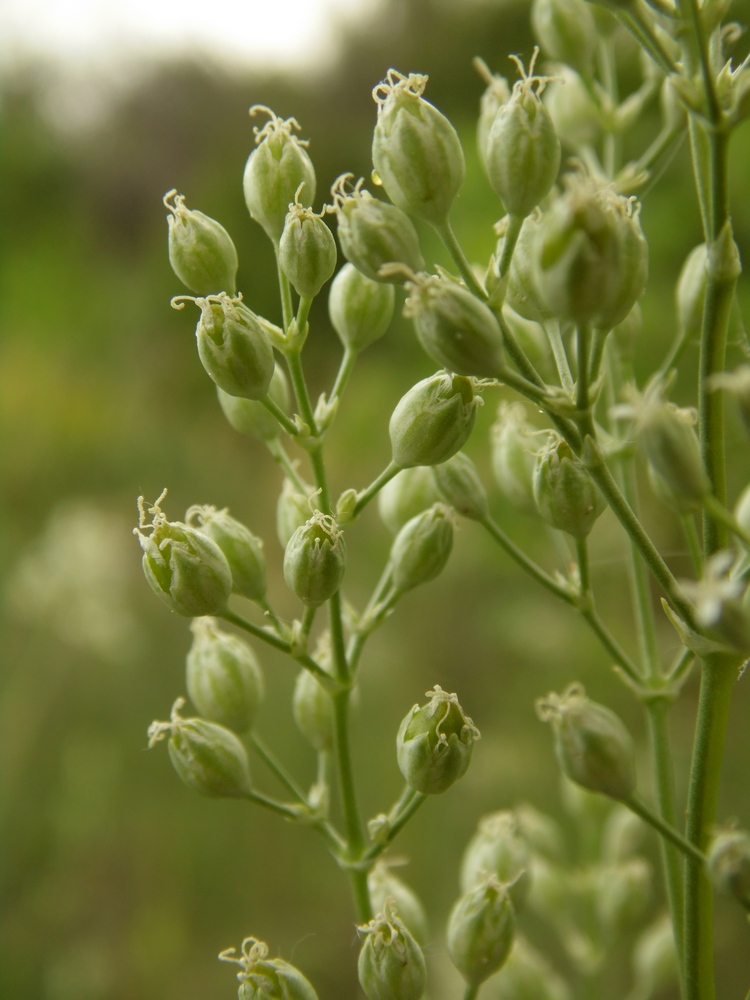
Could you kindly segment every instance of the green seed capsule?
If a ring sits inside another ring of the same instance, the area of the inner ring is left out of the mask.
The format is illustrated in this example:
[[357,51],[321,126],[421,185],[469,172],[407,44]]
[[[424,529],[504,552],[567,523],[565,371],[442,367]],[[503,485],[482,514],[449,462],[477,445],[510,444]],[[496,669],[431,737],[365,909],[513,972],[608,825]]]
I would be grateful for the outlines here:
[[293,716],[299,730],[317,752],[332,750],[334,738],[334,726],[333,707],[330,695],[316,678],[308,671],[303,669],[297,676],[292,700]]
[[315,607],[329,599],[338,590],[343,578],[346,562],[346,551],[343,534],[332,517],[316,510],[310,519],[294,532],[286,547],[283,565],[284,576],[287,584],[306,605]]
[[557,134],[564,145],[575,151],[594,145],[599,141],[602,133],[602,115],[599,107],[577,72],[566,66],[556,68],[556,84],[545,91],[544,103],[550,115]]
[[351,263],[347,263],[338,273],[332,282],[328,300],[329,318],[344,347],[350,351],[358,353],[383,336],[390,325],[394,310],[395,292],[393,286],[372,280]]
[[564,440],[554,432],[550,432],[547,444],[537,455],[533,481],[534,497],[539,514],[546,522],[578,539],[585,538],[607,505],[591,477]]
[[532,856],[527,843],[522,834],[515,813],[504,809],[481,818],[477,831],[467,846],[461,863],[460,880],[461,891],[465,893],[491,875],[507,886],[516,911],[520,910],[527,896],[530,884],[528,872]]
[[400,594],[436,578],[445,567],[453,546],[452,509],[441,503],[437,503],[410,520],[400,529],[391,547],[390,558],[393,586]]
[[635,790],[636,784],[634,743],[621,719],[608,708],[589,699],[581,683],[573,683],[560,695],[553,693],[535,703],[540,720],[551,722],[554,731],[556,755],[564,773],[571,780],[589,790],[620,800],[628,800]]
[[235,734],[223,726],[200,718],[183,719],[179,714],[185,700],[181,698],[174,702],[170,722],[154,722],[149,728],[149,748],[169,735],[169,754],[174,767],[183,782],[201,794],[211,797],[240,798],[247,796],[252,789],[248,757],[244,746]]
[[682,335],[691,338],[698,338],[701,330],[707,278],[707,265],[708,251],[705,242],[693,248],[684,261],[676,287],[676,310],[679,328]]
[[624,319],[644,290],[648,274],[648,247],[638,220],[638,208],[634,200],[616,195],[611,189],[598,186],[583,175],[572,174],[566,178],[566,190],[545,215],[538,230],[536,283],[538,292],[548,308],[561,318],[607,330],[611,329]]
[[422,465],[435,465],[446,460],[462,448],[468,439],[474,426],[477,408],[481,401],[474,391],[474,384],[469,378],[445,373],[438,373],[414,385],[401,399],[394,410],[389,423],[393,462],[401,468]]
[[463,516],[481,522],[489,516],[489,504],[486,491],[473,461],[464,452],[459,452],[445,462],[431,468],[441,498]]
[[340,176],[332,187],[333,205],[337,218],[339,243],[343,254],[363,275],[377,282],[402,283],[405,277],[394,268],[386,275],[382,271],[385,265],[401,264],[409,271],[416,272],[424,269],[424,260],[421,253],[418,234],[408,215],[395,205],[375,198],[362,187],[363,179],[358,180],[351,191],[346,188],[354,175],[348,173]]
[[164,195],[164,203],[171,213],[168,217],[170,262],[177,277],[196,295],[211,295],[223,291],[233,296],[236,292],[237,253],[230,236],[219,223],[200,212],[187,209],[184,203],[184,197],[173,190]]
[[482,60],[475,58],[474,64],[487,84],[486,88],[480,100],[480,111],[477,129],[477,147],[483,168],[487,174],[487,145],[491,128],[499,110],[510,98],[510,90],[507,80],[499,74],[492,74]]
[[404,307],[404,315],[413,320],[416,333],[423,348],[434,361],[457,374],[482,378],[494,378],[502,373],[504,366],[503,338],[496,318],[487,305],[478,299],[464,287],[453,281],[426,274],[419,274],[405,284],[409,294]]
[[426,967],[421,949],[389,901],[386,905],[385,910],[368,923],[357,928],[365,938],[358,960],[358,973],[360,984],[368,1000],[420,1000],[424,993],[426,982]]
[[[504,303],[525,319],[541,323],[553,317],[553,311],[548,307],[537,286],[537,276],[539,244],[538,235],[543,217],[536,213],[526,218],[517,241],[512,258],[507,280]],[[497,253],[498,259],[502,253],[503,236],[498,244]]]
[[731,893],[746,909],[750,910],[750,835],[747,831],[734,829],[720,832],[713,840],[709,849],[707,865],[710,876],[715,886],[725,892]]
[[427,917],[423,906],[416,894],[407,884],[393,873],[388,862],[380,859],[368,874],[368,889],[373,909],[378,913],[383,912],[389,899],[399,918],[421,947],[429,938]]
[[238,733],[246,732],[252,724],[264,695],[264,683],[260,667],[252,648],[243,640],[218,628],[214,619],[205,616],[191,623],[193,642],[187,657],[187,691],[193,703],[203,717]]
[[372,157],[374,168],[391,201],[404,211],[436,226],[444,225],[451,206],[464,180],[465,162],[462,147],[455,129],[445,116],[422,97],[428,78],[420,74],[410,74],[406,77],[391,68],[384,80],[372,92],[378,107],[378,116],[373,138]]
[[437,686],[426,694],[431,700],[424,706],[414,705],[402,722],[397,737],[397,753],[398,765],[407,784],[416,790],[428,794],[439,794],[445,791],[467,771],[470,761],[474,744],[480,737],[479,731],[462,709],[455,694],[449,694]]
[[661,387],[655,386],[644,394],[634,407],[636,439],[656,477],[662,482],[656,482],[661,498],[683,512],[698,509],[711,490],[710,484],[701,455],[699,442],[694,428],[695,416],[691,411],[680,409],[663,398]]
[[295,119],[282,120],[266,107],[258,105],[250,109],[251,117],[259,112],[268,114],[270,120],[262,129],[254,128],[256,147],[250,155],[246,164],[243,180],[244,197],[250,214],[263,228],[271,240],[277,244],[283,231],[289,205],[297,200],[309,207],[315,198],[316,182],[314,167],[306,150],[306,143],[293,134],[300,128]]
[[232,572],[232,591],[253,601],[262,601],[266,592],[266,563],[263,548],[263,541],[252,533],[246,526],[231,516],[226,508],[221,510],[209,505],[193,505],[186,513],[186,523],[204,533],[217,544],[225,556]]
[[277,535],[281,544],[285,549],[296,530],[307,522],[311,513],[310,499],[315,493],[314,488],[310,486],[304,494],[299,492],[291,481],[285,477],[277,503],[276,516]]
[[496,482],[503,496],[516,508],[528,514],[538,516],[538,510],[534,499],[533,486],[534,467],[539,446],[532,427],[527,421],[525,407],[520,403],[502,403],[498,411],[498,417],[492,429],[492,468]]
[[280,958],[268,959],[268,946],[263,942],[251,936],[243,941],[239,957],[235,948],[223,950],[219,956],[219,960],[239,964],[242,970],[237,976],[240,983],[238,1000],[318,1000],[315,990],[298,969]]
[[637,857],[614,864],[606,864],[598,867],[595,876],[595,887],[596,910],[601,928],[614,939],[620,937],[642,917],[649,901],[654,879],[654,873],[650,864],[643,858]]
[[330,230],[321,217],[309,208],[295,203],[290,205],[279,244],[279,262],[283,271],[299,295],[304,298],[314,298],[334,273],[337,256],[335,240]]
[[513,906],[506,887],[495,877],[490,875],[459,898],[450,913],[447,930],[447,944],[450,957],[469,985],[476,987],[500,969],[508,957],[512,946],[516,922]]
[[530,214],[550,190],[557,176],[561,156],[560,143],[550,116],[533,87],[542,88],[546,80],[523,73],[523,78],[515,84],[510,99],[499,108],[488,138],[486,150],[487,171],[490,184],[509,215],[523,218]]
[[[280,424],[261,402],[227,394],[217,385],[217,394],[221,408],[229,423],[236,431],[250,436],[265,443],[275,440],[279,436],[281,429]],[[290,395],[287,377],[279,364],[275,364],[267,395],[284,413],[288,413],[290,404]]]
[[590,75],[599,40],[597,28],[592,11],[582,0],[533,0],[531,12],[532,29],[545,54],[555,61],[566,64],[586,75]]
[[[139,525],[134,531],[143,550],[142,564],[145,576],[155,593],[175,612],[190,617],[220,614],[225,611],[232,588],[231,570],[221,549],[206,535],[180,522],[169,522],[159,506],[166,495],[166,489],[152,507],[147,507],[143,497],[138,499]],[[151,525],[147,524],[149,513],[152,517]]]
[[394,535],[410,520],[440,500],[435,480],[430,466],[414,466],[402,470],[381,489],[378,495],[378,509],[381,520],[386,528]]

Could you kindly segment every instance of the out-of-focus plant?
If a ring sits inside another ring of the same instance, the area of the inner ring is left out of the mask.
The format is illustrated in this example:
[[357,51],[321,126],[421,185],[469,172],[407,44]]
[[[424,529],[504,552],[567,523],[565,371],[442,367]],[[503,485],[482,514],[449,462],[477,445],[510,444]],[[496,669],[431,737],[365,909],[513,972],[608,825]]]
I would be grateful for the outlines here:
[[[726,370],[728,333],[740,268],[727,194],[729,139],[750,113],[750,66],[734,66],[727,53],[737,36],[720,0],[597,0],[533,0],[532,24],[548,66],[538,73],[539,48],[512,84],[478,64],[487,84],[478,127],[479,156],[498,201],[487,205],[487,226],[494,222],[498,248],[484,268],[470,264],[450,224],[466,171],[463,147],[451,122],[424,97],[427,76],[391,70],[373,92],[378,111],[372,146],[373,182],[389,201],[345,173],[332,185],[332,202],[315,211],[316,173],[298,123],[263,107],[242,183],[250,216],[262,227],[277,257],[282,324],[258,316],[236,287],[237,253],[225,228],[169,192],[169,256],[175,272],[199,309],[198,353],[231,426],[265,444],[286,477],[277,508],[285,581],[301,603],[299,617],[289,622],[273,609],[262,542],[227,511],[191,506],[183,522],[167,520],[163,495],[151,505],[140,499],[138,533],[147,582],[170,609],[194,620],[186,686],[199,716],[183,717],[179,698],[168,721],[151,725],[151,744],[166,738],[178,776],[203,795],[245,799],[317,833],[350,883],[361,942],[358,977],[368,1000],[420,1000],[431,980],[423,948],[434,919],[389,864],[388,853],[401,830],[429,798],[446,792],[467,771],[480,734],[455,695],[437,685],[406,714],[395,738],[404,791],[389,809],[365,821],[350,745],[350,708],[369,637],[386,623],[406,593],[444,572],[459,517],[474,521],[525,572],[582,618],[647,718],[655,804],[640,793],[634,741],[621,719],[575,683],[536,702],[540,718],[551,723],[569,809],[580,831],[574,857],[555,821],[525,804],[484,818],[461,863],[461,893],[447,920],[447,953],[465,981],[463,997],[599,997],[628,930],[643,918],[653,876],[640,850],[643,820],[660,836],[669,917],[649,925],[633,946],[633,998],[647,998],[675,979],[684,1000],[714,1000],[712,884],[748,903],[748,833],[730,829],[716,834],[718,789],[731,693],[750,651],[747,587],[750,538],[746,501],[733,514],[726,488],[725,397],[733,394],[748,411],[748,369]],[[439,370],[406,390],[381,430],[391,438],[391,459],[369,484],[332,495],[326,444],[359,356],[388,329],[400,288],[418,341]],[[649,263],[638,198],[681,144],[688,134],[704,241],[685,251],[672,346],[641,385],[634,370]],[[308,792],[253,730],[265,685],[256,655],[238,631],[283,653],[300,669],[292,706],[295,721],[317,755],[317,780]],[[473,433],[478,407],[496,395],[501,405],[491,445],[498,490],[556,536],[564,565],[552,571],[534,561],[494,518],[481,474],[462,449]],[[596,608],[588,540],[608,507],[628,539],[634,642],[626,649]],[[240,998],[313,998],[316,990],[300,972],[252,936],[220,957],[239,964]],[[368,603],[357,609],[345,599],[348,542],[364,509],[375,497],[394,541]],[[668,714],[694,664],[701,670],[701,687],[684,826],[674,788]],[[639,517],[637,467],[643,460],[654,491],[681,523],[693,561],[693,579],[678,579]],[[331,390],[312,400],[302,361],[312,304],[330,282],[329,317],[344,349]],[[555,926],[568,964],[563,974],[527,940],[525,907]],[[662,129],[636,158],[624,159],[623,134],[661,98]],[[690,409],[670,397],[685,349],[696,341],[701,355]],[[456,266],[427,273],[414,219],[435,229]],[[618,60],[625,32],[641,46],[640,82],[621,95]],[[659,648],[651,588],[655,586],[682,648],[670,663]],[[260,790],[250,756],[262,759],[289,794],[282,800]],[[337,249],[325,216],[335,215],[344,265],[336,275]],[[544,414],[545,427],[531,426],[519,396]]]

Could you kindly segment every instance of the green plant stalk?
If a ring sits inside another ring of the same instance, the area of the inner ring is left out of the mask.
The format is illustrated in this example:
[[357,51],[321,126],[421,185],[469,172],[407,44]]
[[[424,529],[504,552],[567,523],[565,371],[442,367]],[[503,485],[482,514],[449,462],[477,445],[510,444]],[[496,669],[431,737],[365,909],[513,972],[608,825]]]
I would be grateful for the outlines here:
[[288,334],[293,318],[294,314],[290,283],[279,262],[279,248],[276,242],[274,247],[276,258],[278,279],[279,285],[283,324],[285,334]]
[[478,281],[466,256],[454,232],[447,215],[443,224],[433,226],[455,263],[468,289],[482,301],[486,301],[488,296]]
[[576,404],[578,411],[578,418],[587,433],[592,433],[592,422],[590,410],[589,389],[589,353],[591,334],[590,327],[583,323],[578,325],[576,332],[577,362]]
[[307,796],[266,744],[256,733],[251,731],[247,738],[248,743],[270,770],[284,786],[290,794],[303,804],[307,804]]
[[549,319],[543,324],[558,373],[561,386],[572,398],[575,390],[575,382],[570,367],[561,333],[559,320],[555,319]]
[[340,365],[332,388],[330,393],[329,400],[333,401],[341,397],[345,388],[348,383],[350,375],[360,353],[353,350],[347,346],[344,351]]
[[292,437],[296,437],[298,433],[298,428],[294,423],[273,400],[267,395],[259,401],[272,415],[286,432]]
[[276,634],[248,620],[228,609],[219,616],[276,649],[292,657],[297,662],[315,676],[324,686],[327,690],[332,691],[332,683],[330,675],[309,655],[295,652],[289,642],[281,638]]
[[356,517],[364,508],[391,479],[400,471],[400,467],[391,461],[368,487],[358,493],[356,502],[352,511],[352,517]]
[[406,786],[400,798],[390,811],[388,815],[389,828],[386,835],[383,839],[369,848],[364,854],[362,860],[369,865],[383,853],[426,800],[428,796],[424,793],[418,792]]
[[509,270],[512,258],[525,218],[524,216],[509,215],[499,263],[499,274],[501,279],[505,277]]
[[[702,851],[706,849],[716,820],[720,778],[732,692],[741,656],[722,656],[717,654],[703,660],[700,693],[689,788],[686,834],[689,841]],[[713,889],[703,866],[690,861],[686,868],[684,952],[685,984],[685,1000],[711,1000],[715,999],[713,942]]]
[[679,831],[664,821],[648,807],[635,792],[630,798],[623,800],[623,804],[656,830],[662,837],[667,839],[681,851],[691,862],[703,866],[706,860],[704,852],[682,836]]
[[478,996],[480,988],[482,984],[477,984],[473,985],[469,984],[466,987],[463,1000],[475,1000]]
[[298,492],[304,495],[308,491],[309,487],[302,479],[297,471],[295,465],[290,458],[282,443],[277,437],[265,443],[268,451]]

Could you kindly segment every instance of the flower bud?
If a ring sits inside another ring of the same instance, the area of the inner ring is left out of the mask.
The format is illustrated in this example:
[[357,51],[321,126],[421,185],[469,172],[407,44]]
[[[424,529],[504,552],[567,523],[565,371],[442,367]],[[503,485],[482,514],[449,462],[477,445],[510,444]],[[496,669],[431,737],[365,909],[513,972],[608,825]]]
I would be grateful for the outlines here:
[[565,65],[555,69],[556,83],[545,92],[544,103],[550,115],[557,134],[564,145],[577,151],[583,147],[595,145],[601,136],[602,128],[602,114],[598,105],[578,73]]
[[360,984],[368,1000],[420,1000],[424,993],[426,982],[426,967],[421,949],[412,935],[398,916],[392,902],[388,899],[384,910],[368,923],[358,927],[358,932],[365,937],[358,961],[358,972]]
[[633,993],[638,996],[649,997],[656,995],[663,989],[676,981],[678,974],[678,959],[671,919],[667,913],[645,930],[638,938],[634,947],[632,960],[635,982]]
[[[536,322],[543,322],[553,316],[553,311],[547,305],[537,287],[536,273],[538,264],[539,240],[538,235],[543,217],[535,213],[525,219],[516,244],[508,273],[504,303],[524,318]],[[498,243],[497,258],[502,254],[502,244]]]
[[426,274],[419,274],[405,284],[409,294],[404,307],[404,315],[413,320],[416,333],[421,345],[430,357],[448,370],[461,375],[491,378],[499,376],[503,370],[503,338],[496,318],[487,305],[462,286],[453,281]]
[[235,948],[227,949],[219,954],[219,960],[239,964],[243,970],[236,975],[240,983],[238,1000],[318,1000],[315,990],[298,969],[280,958],[268,959],[268,946],[252,936],[243,941],[239,958]]
[[701,332],[707,279],[707,269],[708,249],[706,243],[700,243],[690,252],[684,262],[678,280],[675,293],[678,327],[682,335],[691,339],[699,337]]
[[[267,394],[274,370],[273,350],[267,335],[257,318],[239,299],[231,299],[225,293],[195,300],[202,313],[195,331],[200,359],[208,375],[222,389],[229,394],[255,400],[261,399]],[[181,299],[177,298],[172,300],[174,308],[182,308]]]
[[366,277],[379,282],[402,283],[405,276],[394,269],[385,276],[381,271],[385,264],[403,264],[408,271],[417,272],[423,270],[424,264],[417,232],[408,215],[395,205],[375,198],[362,187],[363,179],[357,181],[352,191],[347,191],[346,186],[354,175],[346,173],[340,176],[332,187],[333,205],[337,218],[339,243],[343,254]]
[[607,330],[611,329],[624,319],[644,290],[648,273],[648,247],[638,220],[638,207],[636,201],[616,195],[610,188],[600,187],[583,175],[573,174],[566,178],[566,190],[545,215],[538,232],[538,265],[536,277],[538,291],[549,309],[561,318]]
[[313,299],[334,273],[337,257],[336,245],[333,235],[321,216],[310,209],[296,202],[290,205],[279,244],[279,261],[281,268],[301,298]]
[[[531,212],[548,193],[557,177],[561,155],[560,143],[548,112],[539,98],[539,91],[543,89],[546,79],[527,75],[518,63],[523,78],[514,85],[510,99],[499,108],[488,138],[486,150],[487,173],[491,186],[509,215],[524,218]],[[530,68],[533,73],[533,61]]]
[[[231,570],[221,549],[206,535],[180,522],[169,522],[159,506],[166,495],[166,489],[152,507],[147,507],[143,497],[138,499],[139,525],[134,531],[143,550],[143,571],[154,592],[175,612],[190,617],[219,614],[225,610],[232,587]],[[149,513],[152,517],[151,525],[147,523]]]
[[390,420],[389,429],[394,463],[402,469],[418,465],[435,465],[445,461],[462,448],[472,431],[480,398],[475,394],[474,385],[469,378],[442,372],[420,381],[405,394],[395,408]]
[[533,438],[534,430],[526,420],[526,412],[522,403],[502,403],[499,408],[497,420],[492,429],[492,467],[496,482],[503,496],[516,508],[528,514],[538,515],[533,490],[533,480],[538,444]]
[[[519,834],[533,853],[538,854],[550,859],[559,859],[563,857],[566,851],[564,834],[557,822],[528,803],[520,803],[514,807],[513,811],[518,827]],[[504,881],[511,881],[506,877]]]
[[554,432],[550,432],[547,445],[537,454],[533,482],[534,498],[540,515],[547,523],[580,539],[585,538],[590,532],[595,522],[605,508],[606,504],[594,481],[564,440]]
[[148,731],[150,748],[169,735],[168,749],[173,766],[184,783],[201,794],[211,797],[240,798],[247,796],[252,791],[248,757],[244,746],[235,734],[223,726],[200,718],[184,719],[178,714],[185,702],[181,697],[174,704],[169,722],[153,722]]
[[406,77],[391,68],[385,80],[374,89],[373,96],[378,106],[378,115],[372,143],[372,159],[375,170],[391,201],[404,211],[438,227],[446,222],[449,210],[465,176],[465,161],[460,141],[454,128],[447,118],[422,97],[428,78],[420,74],[410,74]]
[[563,979],[557,974],[544,957],[523,938],[516,936],[508,958],[499,973],[493,980],[493,1000],[571,1000],[571,991]]
[[237,253],[231,238],[222,225],[200,212],[187,209],[184,203],[184,197],[173,190],[164,195],[164,203],[171,213],[168,217],[170,263],[176,275],[190,291],[197,295],[210,295],[223,291],[233,296],[236,292]]
[[295,531],[306,523],[311,513],[310,498],[315,494],[314,487],[309,487],[309,492],[304,494],[299,492],[291,481],[285,477],[277,503],[276,518],[277,534],[282,547],[286,548]]
[[600,866],[596,871],[596,910],[601,927],[617,939],[643,915],[649,901],[654,875],[652,868],[644,858],[637,857],[628,859],[619,863]]
[[316,182],[314,168],[305,148],[307,144],[292,133],[300,128],[295,119],[281,120],[267,107],[255,106],[249,110],[252,117],[258,111],[268,113],[270,120],[262,129],[254,128],[256,146],[247,160],[243,180],[244,197],[250,214],[262,227],[273,242],[278,243],[284,228],[289,205],[297,200],[307,206],[311,205],[315,196]]
[[462,516],[482,522],[489,516],[489,505],[486,491],[473,461],[463,452],[458,452],[444,463],[431,468],[438,490],[444,501],[451,505]]
[[[217,386],[217,394],[221,408],[229,423],[236,431],[250,436],[265,443],[272,441],[278,437],[281,429],[279,423],[260,401],[230,395]],[[283,412],[289,412],[290,398],[288,383],[284,370],[279,364],[275,364],[267,395]]]
[[347,263],[338,273],[332,283],[328,300],[328,309],[331,323],[345,348],[353,352],[360,352],[384,335],[390,325],[394,310],[395,293],[393,286],[372,280],[351,263]]
[[499,969],[507,959],[512,946],[516,922],[513,906],[506,887],[495,877],[490,875],[462,895],[454,906],[449,917],[447,931],[447,944],[450,957],[469,985],[477,987]]
[[573,683],[560,695],[552,693],[536,702],[536,710],[540,719],[551,723],[554,730],[556,755],[564,773],[569,779],[591,791],[601,793],[617,800],[627,800],[634,793],[636,785],[634,744],[631,736],[620,718],[608,708],[589,699],[581,683]]
[[291,590],[308,606],[315,607],[328,600],[339,588],[345,571],[346,551],[343,534],[332,517],[316,510],[309,519],[293,533],[286,547],[283,564],[284,577]]
[[397,473],[378,493],[378,509],[381,520],[386,528],[394,535],[411,519],[440,500],[433,472],[433,466],[412,466]]
[[460,874],[460,887],[464,893],[480,883],[490,874],[507,886],[516,910],[520,911],[526,898],[530,884],[528,873],[531,856],[529,848],[521,832],[514,812],[504,809],[481,818],[477,831],[467,846],[462,859]]
[[480,111],[477,129],[477,147],[483,168],[487,173],[487,145],[490,132],[499,108],[510,99],[510,90],[507,80],[499,74],[492,74],[481,59],[475,58],[474,64],[487,84],[486,88],[480,100]]
[[585,74],[590,75],[599,39],[596,24],[590,8],[581,0],[533,0],[531,12],[531,23],[533,31],[545,54],[555,61],[567,64]]
[[710,845],[707,863],[709,874],[715,886],[725,892],[731,893],[746,909],[750,910],[750,835],[747,831],[734,829],[719,832]]
[[449,694],[437,686],[426,694],[431,700],[424,706],[414,705],[402,722],[397,737],[397,753],[398,765],[408,785],[418,791],[428,794],[438,794],[445,791],[466,772],[472,755],[473,745],[480,737],[479,731],[462,709],[455,694]]
[[203,717],[238,733],[246,732],[251,726],[264,694],[263,678],[259,664],[251,647],[237,636],[221,631],[213,618],[205,617],[192,621],[193,642],[187,657],[187,689],[192,702]]
[[432,507],[415,516],[402,527],[396,536],[391,547],[390,560],[393,586],[397,592],[403,593],[437,577],[445,567],[453,546],[452,510],[443,503],[435,503]]
[[293,694],[292,707],[295,723],[302,734],[317,752],[329,751],[333,747],[334,735],[334,726],[333,707],[330,695],[312,673],[304,669],[297,676]]
[[264,598],[266,591],[266,565],[262,540],[256,536],[243,524],[231,516],[226,508],[221,510],[209,505],[193,505],[186,513],[186,523],[192,527],[196,528],[213,540],[221,550],[226,558],[232,574],[232,591],[253,601],[259,601]]
[[388,899],[402,922],[420,946],[424,945],[429,936],[427,918],[425,911],[418,897],[410,887],[393,873],[388,863],[380,859],[368,874],[368,889],[372,906],[375,912],[384,912]]

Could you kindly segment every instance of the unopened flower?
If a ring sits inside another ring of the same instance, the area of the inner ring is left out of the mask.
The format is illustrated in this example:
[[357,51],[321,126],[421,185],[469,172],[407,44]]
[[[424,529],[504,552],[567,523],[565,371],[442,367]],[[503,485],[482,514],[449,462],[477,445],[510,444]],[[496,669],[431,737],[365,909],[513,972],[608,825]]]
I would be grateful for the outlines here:
[[384,335],[390,325],[394,310],[395,293],[392,285],[373,280],[350,263],[346,263],[332,282],[328,299],[328,310],[332,325],[344,347],[353,352],[360,352]]
[[248,937],[242,943],[240,956],[233,947],[220,952],[219,960],[239,964],[242,970],[236,975],[240,983],[238,1000],[318,1000],[315,990],[298,969],[280,958],[268,959],[268,948],[265,943],[253,937]]
[[475,382],[466,377],[442,372],[421,381],[411,388],[401,399],[394,410],[389,423],[393,462],[401,468],[422,465],[434,465],[446,460],[460,450],[469,438],[475,422],[476,410],[482,401],[475,391]]
[[309,519],[294,532],[286,547],[283,566],[284,577],[288,585],[306,605],[314,607],[326,601],[338,590],[344,575],[346,560],[346,550],[343,534],[333,518],[316,510]]
[[176,276],[196,295],[212,295],[223,291],[233,296],[236,291],[237,254],[232,240],[225,228],[219,223],[199,211],[189,209],[184,205],[185,198],[173,189],[164,196],[164,203],[171,213],[168,217],[169,237],[169,259]]
[[193,641],[186,660],[186,677],[188,694],[201,716],[239,733],[247,731],[251,726],[264,695],[264,683],[259,663],[250,645],[238,636],[222,631],[211,616],[195,619],[191,626]]
[[447,944],[450,957],[469,985],[476,987],[497,971],[507,959],[512,946],[516,923],[515,913],[507,887],[496,876],[489,874],[460,897],[450,913],[447,930]]
[[424,992],[426,983],[426,966],[420,946],[398,915],[392,901],[387,899],[384,910],[368,923],[357,928],[364,939],[358,962],[358,972],[360,984],[368,1000],[420,1000]]
[[230,515],[227,508],[219,509],[211,505],[194,505],[187,510],[185,518],[187,524],[200,530],[217,544],[225,556],[232,572],[232,591],[254,601],[262,601],[266,592],[266,564],[262,539],[253,534],[245,525]]
[[295,196],[294,202],[290,203],[279,245],[278,257],[281,268],[299,295],[304,298],[314,298],[333,274],[336,266],[337,254],[334,237],[321,215],[297,201]]
[[472,721],[463,711],[455,693],[449,694],[436,685],[432,691],[426,692],[430,700],[425,706],[415,704],[402,722],[397,737],[397,754],[399,767],[408,785],[418,791],[429,794],[441,794],[466,772],[470,762],[474,744],[480,737],[479,731]]

